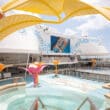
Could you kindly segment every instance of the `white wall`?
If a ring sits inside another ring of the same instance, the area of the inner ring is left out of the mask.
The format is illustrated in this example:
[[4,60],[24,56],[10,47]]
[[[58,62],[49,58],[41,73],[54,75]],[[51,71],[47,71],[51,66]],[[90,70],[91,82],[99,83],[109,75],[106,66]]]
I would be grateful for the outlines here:
[[[49,28],[47,30],[47,27],[38,25],[33,27],[24,29],[16,32],[12,34],[7,37],[2,41],[0,43],[0,50],[1,54],[3,52],[24,53],[36,53],[38,54],[42,52],[42,53],[47,54],[55,54],[51,51],[51,47],[50,36],[53,35],[59,36],[61,37],[70,38],[71,52],[71,54],[75,53],[84,54],[104,54],[108,53],[108,51],[101,43],[100,45],[100,40],[99,40],[95,38],[85,37],[69,36],[62,34],[58,33],[57,30]],[[69,52],[68,54],[70,54]]]
[[104,46],[101,42],[100,44],[100,40],[95,38],[89,37],[82,37],[78,38],[76,37],[72,39],[73,46],[74,50],[75,53],[84,54],[107,54],[108,52],[108,51]]

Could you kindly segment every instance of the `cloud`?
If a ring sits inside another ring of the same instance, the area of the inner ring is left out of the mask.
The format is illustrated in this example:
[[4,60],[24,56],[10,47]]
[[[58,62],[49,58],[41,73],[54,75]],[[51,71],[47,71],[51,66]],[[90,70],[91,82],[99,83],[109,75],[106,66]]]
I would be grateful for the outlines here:
[[110,0],[99,0],[95,3],[97,4],[95,5],[106,6],[110,7]]
[[74,35],[78,32],[71,30],[73,29],[67,28],[66,27],[64,34],[69,35]]
[[77,21],[78,22],[83,22],[87,20],[88,19],[92,18],[94,16],[89,15],[86,15],[82,16],[77,16],[72,18],[72,19]]
[[0,0],[0,6],[1,6],[8,2],[10,0]]
[[110,0],[82,0],[80,1],[85,1],[86,2],[94,5],[105,6],[110,6]]
[[77,28],[76,26],[77,31],[82,31],[82,33],[85,33],[93,30],[97,31],[95,30],[100,30],[106,28],[106,27],[110,27],[110,22],[106,20],[103,16],[99,15],[93,15],[95,16],[91,16],[85,19],[85,21],[83,18],[83,23],[81,23]]

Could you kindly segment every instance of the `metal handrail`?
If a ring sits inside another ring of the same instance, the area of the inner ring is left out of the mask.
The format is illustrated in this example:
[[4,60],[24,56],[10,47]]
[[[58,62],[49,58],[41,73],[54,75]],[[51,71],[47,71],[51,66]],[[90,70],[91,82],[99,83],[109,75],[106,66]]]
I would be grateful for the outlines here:
[[90,110],[98,110],[96,106],[91,100],[92,99],[89,99],[88,97],[83,100],[83,101],[76,110],[80,110],[83,105],[84,105],[86,101],[88,101],[90,105]]
[[[84,99],[81,104],[80,104],[76,110],[80,110],[81,108],[86,102],[87,100],[90,104],[90,110],[98,110],[95,104],[94,104],[88,97]],[[37,101],[39,101],[41,104],[43,109],[47,110],[47,109],[45,105],[39,97],[38,96]],[[30,109],[31,110],[35,110],[36,109],[36,105],[35,107],[36,104],[35,101],[37,100],[35,100]],[[37,107],[38,107],[38,106],[37,105]]]
[[35,101],[39,101],[40,102],[43,109],[47,110],[46,106],[45,105],[39,97],[36,99],[35,100],[31,106],[30,110],[37,110],[38,108],[38,102]]
[[44,108],[46,110],[47,110],[46,106],[45,105],[39,97],[38,98],[38,99],[41,104],[43,109]]
[[88,98],[84,99],[83,101],[76,110],[80,110],[81,108],[85,103],[88,99]]

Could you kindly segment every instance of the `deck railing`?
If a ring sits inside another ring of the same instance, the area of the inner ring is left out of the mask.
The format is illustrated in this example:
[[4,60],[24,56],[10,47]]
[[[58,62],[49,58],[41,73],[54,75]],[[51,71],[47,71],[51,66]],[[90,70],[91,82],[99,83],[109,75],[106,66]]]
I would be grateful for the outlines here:
[[0,80],[0,91],[10,88],[20,86],[25,86],[26,84],[26,83],[22,77],[15,77],[11,78],[5,79]]

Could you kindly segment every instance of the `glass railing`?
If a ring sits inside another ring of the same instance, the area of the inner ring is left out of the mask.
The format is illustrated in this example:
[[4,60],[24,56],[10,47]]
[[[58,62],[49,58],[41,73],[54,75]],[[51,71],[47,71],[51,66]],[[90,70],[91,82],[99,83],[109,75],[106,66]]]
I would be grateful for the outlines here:
[[22,77],[14,77],[12,78],[4,79],[0,80],[0,93],[4,90],[15,87],[21,86],[25,86],[26,84],[26,83]]
[[14,77],[12,78],[4,79],[0,80],[0,86],[6,85],[9,84],[16,83],[25,82],[23,77]]

